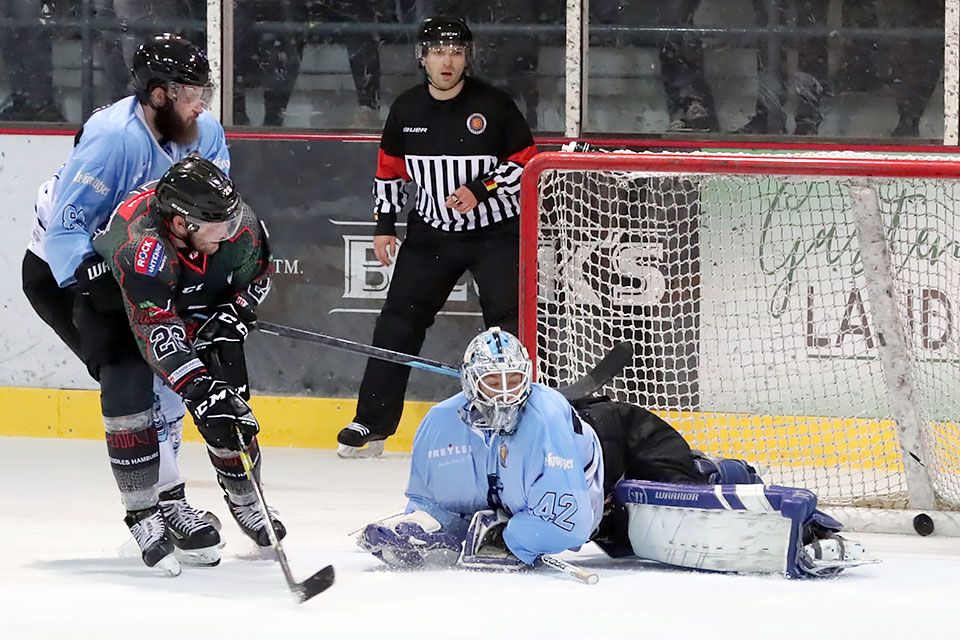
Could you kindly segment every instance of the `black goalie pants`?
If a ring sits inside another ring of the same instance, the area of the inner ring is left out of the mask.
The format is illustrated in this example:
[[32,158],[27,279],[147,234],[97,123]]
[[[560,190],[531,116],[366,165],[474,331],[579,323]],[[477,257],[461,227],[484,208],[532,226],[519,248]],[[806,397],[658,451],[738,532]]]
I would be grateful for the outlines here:
[[[676,483],[703,484],[705,479],[694,466],[694,456],[684,438],[665,421],[643,408],[632,404],[612,401],[607,398],[592,398],[588,397],[572,402],[580,416],[593,427],[600,441],[604,459],[604,494],[609,497],[620,478]],[[599,528],[591,539],[613,558],[633,554],[627,533],[628,515],[625,506],[608,500]]]
[[[375,326],[372,345],[413,355],[419,354],[427,331],[461,276],[469,270],[477,284],[485,327],[496,326],[515,334],[518,326],[519,219],[515,219],[473,231],[447,232],[428,227],[416,214],[411,214],[406,238],[399,251],[387,299]],[[410,367],[370,358],[359,391],[356,421],[378,434],[393,435],[401,418]],[[470,336],[465,336],[464,347]]]

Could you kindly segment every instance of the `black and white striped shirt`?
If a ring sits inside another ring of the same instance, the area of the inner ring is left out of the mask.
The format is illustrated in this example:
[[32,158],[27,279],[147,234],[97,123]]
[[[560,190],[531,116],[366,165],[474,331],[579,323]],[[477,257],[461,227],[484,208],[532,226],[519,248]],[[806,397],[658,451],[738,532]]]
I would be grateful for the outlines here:
[[[520,179],[524,165],[536,152],[531,132],[521,113],[507,94],[475,79],[467,78],[464,88],[456,97],[444,101],[433,99],[425,83],[406,92],[393,104],[383,132],[373,193],[378,235],[394,235],[395,222],[406,201],[405,182],[412,181],[416,184],[415,209],[426,223],[438,229],[455,232],[486,227],[519,216]],[[479,204],[470,212],[461,214],[444,206],[445,199],[458,188],[466,185],[477,198]]]

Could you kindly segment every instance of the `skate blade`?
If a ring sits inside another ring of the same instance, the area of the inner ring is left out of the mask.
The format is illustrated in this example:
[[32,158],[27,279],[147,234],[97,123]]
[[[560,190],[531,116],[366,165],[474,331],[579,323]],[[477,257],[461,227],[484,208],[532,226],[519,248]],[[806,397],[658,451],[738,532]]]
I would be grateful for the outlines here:
[[212,547],[186,550],[175,547],[174,554],[177,560],[182,564],[190,566],[205,567],[214,567],[220,564],[221,559],[218,545]]
[[361,448],[340,444],[338,446],[337,454],[339,458],[349,459],[368,458],[380,456],[384,450],[384,440],[370,441],[366,446]]
[[881,563],[881,559],[869,558],[858,558],[860,559],[840,560],[816,560],[812,562],[812,566],[806,570],[812,575],[818,577],[832,577],[847,569],[861,566]]
[[159,570],[162,574],[174,577],[179,576],[182,570],[179,562],[175,556],[175,554],[169,554],[160,560],[153,568]]

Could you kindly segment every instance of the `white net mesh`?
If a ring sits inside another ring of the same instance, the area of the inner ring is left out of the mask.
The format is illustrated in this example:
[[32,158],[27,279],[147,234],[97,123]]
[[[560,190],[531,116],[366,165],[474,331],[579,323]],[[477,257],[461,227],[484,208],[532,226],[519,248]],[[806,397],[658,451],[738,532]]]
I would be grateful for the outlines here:
[[[851,201],[849,177],[661,173],[589,170],[547,170],[540,176],[538,190],[539,242],[536,296],[537,381],[561,387],[583,376],[616,342],[630,340],[636,352],[635,363],[604,390],[611,396],[655,410],[684,434],[692,446],[709,454],[744,458],[761,467],[767,482],[813,489],[824,504],[892,508],[909,507],[901,449],[879,352],[885,342],[872,315]],[[941,507],[960,508],[960,372],[954,304],[960,300],[960,239],[956,214],[960,183],[952,179],[873,178],[892,257],[892,285],[906,342],[911,380],[920,405],[919,436],[926,448],[923,464]]]

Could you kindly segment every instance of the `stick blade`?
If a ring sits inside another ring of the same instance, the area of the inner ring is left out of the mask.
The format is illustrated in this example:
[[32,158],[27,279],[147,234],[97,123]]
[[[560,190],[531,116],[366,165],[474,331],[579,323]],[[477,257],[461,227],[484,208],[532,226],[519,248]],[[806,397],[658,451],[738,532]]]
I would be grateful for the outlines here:
[[332,565],[328,565],[305,580],[297,585],[296,594],[300,603],[305,602],[332,586],[335,580],[335,572]]
[[634,354],[633,345],[629,342],[621,342],[614,347],[588,374],[571,385],[558,389],[568,400],[574,400],[591,395],[620,373],[632,362]]

